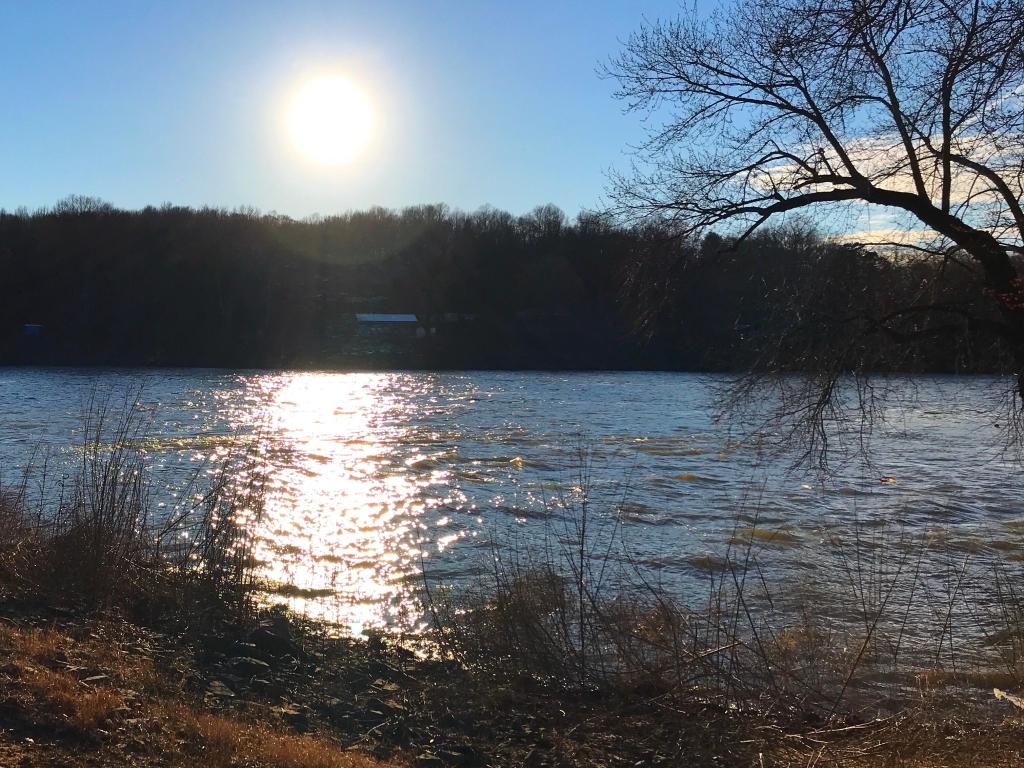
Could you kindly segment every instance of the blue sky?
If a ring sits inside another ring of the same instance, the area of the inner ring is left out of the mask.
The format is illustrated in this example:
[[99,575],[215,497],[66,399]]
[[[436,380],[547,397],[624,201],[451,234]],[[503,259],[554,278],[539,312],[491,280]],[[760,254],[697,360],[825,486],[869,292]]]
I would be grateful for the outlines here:
[[[614,83],[598,78],[595,70],[643,20],[676,15],[678,2],[470,2],[126,2],[27,2],[0,0],[0,84],[5,108],[0,126],[0,208],[45,206],[71,193],[95,195],[125,208],[164,203],[234,207],[245,204],[298,217],[358,208],[442,202],[467,210],[488,204],[518,213],[551,201],[571,214],[601,204],[607,169],[628,167],[627,147],[642,138],[641,122],[612,98]],[[343,73],[362,87],[374,104],[380,129],[363,155],[352,164],[322,168],[296,158],[282,120],[289,97],[310,75]]]

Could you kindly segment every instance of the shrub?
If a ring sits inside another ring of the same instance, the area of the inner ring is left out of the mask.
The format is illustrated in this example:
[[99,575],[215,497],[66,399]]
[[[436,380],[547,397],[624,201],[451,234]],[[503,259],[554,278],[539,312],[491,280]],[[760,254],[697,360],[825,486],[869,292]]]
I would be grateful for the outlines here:
[[192,625],[214,615],[244,618],[252,611],[251,601],[255,580],[251,547],[263,508],[263,483],[257,459],[258,443],[235,448],[217,466],[201,468],[212,478],[202,485],[203,471],[194,471],[178,494],[179,504],[166,512],[154,505],[148,452],[143,448],[149,424],[136,397],[129,397],[116,408],[94,402],[86,408],[75,462],[57,482],[50,476],[48,462],[26,469],[18,483],[0,488],[0,584],[17,595],[74,603],[93,611],[122,607],[145,617],[169,613],[187,617]]

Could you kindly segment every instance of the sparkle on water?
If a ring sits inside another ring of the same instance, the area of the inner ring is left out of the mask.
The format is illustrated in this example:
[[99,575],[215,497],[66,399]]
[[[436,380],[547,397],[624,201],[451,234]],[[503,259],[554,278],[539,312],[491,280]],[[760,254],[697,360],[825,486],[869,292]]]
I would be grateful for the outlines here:
[[918,378],[912,400],[890,415],[892,421],[876,443],[875,466],[849,466],[827,483],[785,471],[789,463],[766,461],[751,445],[735,441],[710,416],[713,377],[685,374],[623,373],[270,373],[172,370],[148,372],[0,369],[0,471],[15,472],[45,445],[70,456],[84,401],[97,391],[121,392],[141,382],[152,429],[145,443],[156,487],[170,497],[188,470],[222,457],[236,441],[260,436],[267,495],[256,555],[277,599],[357,633],[372,627],[411,627],[421,620],[415,596],[425,562],[431,575],[447,582],[471,579],[479,570],[496,532],[530,546],[551,532],[551,499],[574,492],[581,443],[591,451],[591,494],[620,519],[631,557],[658,582],[683,589],[717,563],[731,539],[742,536],[755,506],[759,528],[747,531],[761,550],[759,562],[783,575],[822,578],[804,547],[841,534],[851,517],[893,523],[914,531],[943,531],[936,541],[956,552],[979,549],[1022,557],[1024,518],[1018,474],[1000,451],[999,433],[985,414],[998,387],[991,378]]
[[[409,580],[416,575],[423,538],[419,530],[427,504],[446,500],[431,490],[446,487],[447,471],[415,472],[400,460],[396,448],[407,441],[410,426],[392,416],[408,404],[388,388],[388,377],[378,374],[354,374],[326,379],[317,375],[296,375],[271,382],[265,395],[267,430],[278,437],[271,462],[265,467],[268,477],[264,530],[256,554],[270,580],[295,587],[289,599],[291,606],[308,613],[321,613],[332,605],[345,605],[344,616],[336,616],[355,633],[380,623],[386,614],[408,608]],[[315,598],[326,594],[335,596],[331,602]]]

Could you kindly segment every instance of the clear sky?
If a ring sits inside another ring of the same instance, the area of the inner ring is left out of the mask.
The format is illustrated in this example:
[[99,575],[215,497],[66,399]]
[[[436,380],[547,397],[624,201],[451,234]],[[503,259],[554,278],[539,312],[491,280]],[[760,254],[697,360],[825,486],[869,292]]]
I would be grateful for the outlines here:
[[[368,207],[440,202],[471,210],[487,203],[519,213],[549,201],[572,213],[601,203],[608,168],[628,166],[627,147],[642,137],[640,121],[612,98],[614,83],[599,78],[595,70],[643,20],[675,15],[680,4],[668,0],[530,1],[513,2],[399,0],[368,2],[293,0],[289,2],[55,2],[0,0],[0,80],[4,107],[0,124],[0,208],[41,207],[72,193],[98,196],[122,208],[164,203],[233,207],[247,205],[299,217]],[[344,165],[319,165],[297,155],[289,139],[284,116],[291,98],[304,80],[325,73],[341,73],[359,85],[372,104],[376,118],[372,141],[357,158]]]

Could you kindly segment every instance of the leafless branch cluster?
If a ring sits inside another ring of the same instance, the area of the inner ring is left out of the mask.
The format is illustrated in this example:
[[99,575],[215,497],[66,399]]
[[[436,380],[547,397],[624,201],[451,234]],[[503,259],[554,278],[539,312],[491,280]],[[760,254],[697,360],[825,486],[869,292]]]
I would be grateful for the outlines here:
[[[631,37],[606,72],[619,81],[618,95],[630,110],[643,112],[653,129],[638,151],[633,173],[612,179],[618,214],[629,220],[659,219],[685,239],[714,228],[731,233],[733,247],[746,241],[762,224],[790,213],[879,206],[915,225],[879,233],[872,245],[890,249],[889,259],[914,258],[937,269],[910,292],[893,289],[893,300],[850,313],[855,302],[840,301],[830,314],[835,321],[856,323],[859,334],[819,332],[818,351],[773,356],[763,344],[755,368],[761,374],[793,370],[794,359],[819,382],[789,414],[820,421],[835,409],[836,382],[844,375],[869,373],[878,356],[863,352],[879,340],[909,346],[953,332],[969,340],[997,340],[1007,351],[1018,378],[1017,394],[1024,400],[1024,288],[1018,267],[1024,239],[1024,4],[1019,0],[740,0],[722,5],[706,19],[690,16],[647,25]],[[980,285],[985,305],[952,301],[935,286],[947,269],[962,270]],[[789,328],[771,326],[777,348],[792,344],[798,323]],[[821,431],[811,428],[812,441],[820,448]],[[779,306],[795,309],[783,296]]]
[[776,214],[825,203],[857,201],[902,209],[985,265],[993,286],[1017,276],[1006,259],[1007,251],[1020,251],[1024,232],[1021,198],[1024,175],[1024,93],[1024,6],[1019,2],[968,0],[751,0],[723,8],[709,20],[684,19],[656,24],[637,32],[608,70],[620,81],[619,95],[631,108],[668,116],[643,147],[641,155],[652,163],[650,172],[619,181],[617,199],[624,210],[639,213],[664,212],[688,232],[735,219],[744,220],[748,233]]

